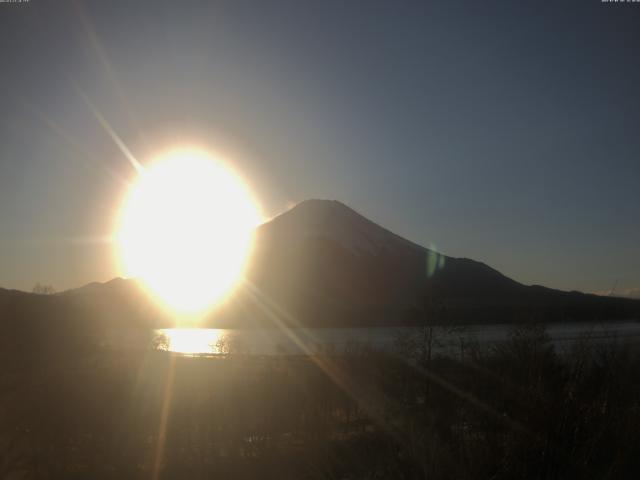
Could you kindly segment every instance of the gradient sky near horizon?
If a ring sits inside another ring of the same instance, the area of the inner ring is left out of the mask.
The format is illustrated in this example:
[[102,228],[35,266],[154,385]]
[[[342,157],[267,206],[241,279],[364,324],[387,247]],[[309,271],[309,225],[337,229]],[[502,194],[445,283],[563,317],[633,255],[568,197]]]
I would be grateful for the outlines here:
[[337,198],[388,229],[425,246],[434,245],[445,254],[479,259],[522,283],[588,291],[629,290],[640,285],[640,3],[609,4],[598,1],[385,1],[141,1],[75,2],[32,0],[26,3],[0,3],[1,72],[0,85],[0,287],[30,290],[39,281],[62,290],[117,275],[108,237],[127,183],[136,173],[93,114],[91,104],[117,132],[134,155],[143,163],[166,149],[193,143],[221,152],[246,179],[269,217],[306,198]]

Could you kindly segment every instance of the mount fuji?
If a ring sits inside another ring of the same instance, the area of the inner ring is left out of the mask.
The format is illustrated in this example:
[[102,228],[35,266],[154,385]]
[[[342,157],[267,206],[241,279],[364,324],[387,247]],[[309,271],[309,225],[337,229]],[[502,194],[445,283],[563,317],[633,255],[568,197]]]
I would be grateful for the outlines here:
[[[243,282],[225,302],[213,311],[205,323],[217,327],[259,327],[277,324],[320,327],[327,326],[418,325],[426,323],[489,323],[502,322],[596,320],[640,318],[640,300],[607,297],[524,285],[480,262],[469,259],[450,257],[407,240],[376,224],[342,203],[332,200],[306,200],[257,228],[252,256]],[[21,325],[26,321],[50,326],[59,322],[73,323],[78,328],[103,330],[114,326],[135,325],[161,326],[170,325],[171,321],[143,292],[135,280],[115,279],[102,284],[95,283],[54,295],[40,295],[0,289],[0,320]]]
[[[257,229],[254,254],[246,277],[254,293],[248,297],[239,292],[223,310],[232,316],[234,324],[252,318],[261,324],[262,300],[276,305],[289,321],[315,326],[420,324],[426,322],[494,322],[604,319],[639,315],[640,303],[573,292],[565,292],[538,286],[526,286],[477,261],[447,256],[409,241],[374,223],[347,206],[335,200],[306,200]],[[257,303],[259,308],[251,308],[251,303]]]

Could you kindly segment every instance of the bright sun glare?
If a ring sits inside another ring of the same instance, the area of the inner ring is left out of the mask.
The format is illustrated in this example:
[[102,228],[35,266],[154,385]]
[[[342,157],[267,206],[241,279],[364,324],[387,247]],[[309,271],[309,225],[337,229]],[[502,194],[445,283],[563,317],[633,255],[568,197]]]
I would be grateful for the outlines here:
[[165,329],[161,331],[161,334],[167,342],[166,348],[168,351],[189,354],[218,353],[219,343],[223,338],[223,330],[211,329],[186,329],[178,328],[176,329]]
[[254,229],[260,223],[260,215],[250,192],[241,180],[221,162],[203,151],[174,151],[158,159],[144,169],[128,193],[121,214],[117,235],[120,260],[126,276],[140,278],[151,292],[174,311],[185,314],[198,314],[221,300],[240,279],[251,250]]

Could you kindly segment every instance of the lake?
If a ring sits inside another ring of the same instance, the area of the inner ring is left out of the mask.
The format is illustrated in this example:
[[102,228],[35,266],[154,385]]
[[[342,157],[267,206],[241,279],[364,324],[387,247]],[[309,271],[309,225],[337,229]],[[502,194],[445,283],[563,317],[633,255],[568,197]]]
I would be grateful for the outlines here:
[[[365,328],[302,328],[282,330],[273,329],[160,329],[155,331],[156,335],[154,342],[156,348],[193,355],[198,354],[220,355],[229,353],[255,355],[306,355],[323,353],[338,354],[360,348],[369,348],[385,351],[392,351],[401,337],[419,336],[423,330],[417,327],[369,327]],[[631,320],[625,321],[567,323],[547,325],[547,331],[559,352],[569,348],[577,341],[587,338],[599,342],[618,342],[633,343],[640,342],[640,322]],[[484,346],[507,340],[514,327],[508,324],[489,324],[458,327],[454,329],[445,327],[434,327],[434,352],[444,354],[456,354],[462,346],[473,344]]]

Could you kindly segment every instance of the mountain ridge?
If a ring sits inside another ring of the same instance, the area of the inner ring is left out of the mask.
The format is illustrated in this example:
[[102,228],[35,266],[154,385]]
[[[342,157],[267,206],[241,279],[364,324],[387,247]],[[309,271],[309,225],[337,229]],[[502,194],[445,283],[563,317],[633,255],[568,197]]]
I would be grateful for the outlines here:
[[[278,303],[287,306],[294,316],[314,325],[335,324],[412,324],[429,321],[478,321],[511,321],[527,310],[526,316],[547,317],[552,320],[604,315],[602,303],[615,303],[584,296],[577,300],[568,293],[551,289],[542,290],[519,283],[486,264],[472,259],[450,257],[410,241],[384,228],[337,200],[306,200],[257,229],[256,254],[247,276],[264,289],[264,293]],[[615,316],[625,312],[609,312]]]
[[[640,301],[562,291],[534,285],[524,285],[486,264],[472,259],[447,256],[406,239],[377,224],[343,203],[336,200],[309,199],[256,228],[253,254],[244,281],[212,314],[205,323],[211,326],[270,326],[273,322],[273,312],[265,311],[267,304],[277,307],[285,324],[311,326],[415,325],[430,322],[442,323],[457,322],[471,323],[603,319],[640,316]],[[41,295],[0,289],[0,317],[27,318],[31,316],[62,318],[66,316],[85,319],[107,328],[111,325],[133,323],[142,325],[165,324],[171,321],[134,280],[115,278],[104,283],[95,282],[52,295]]]

